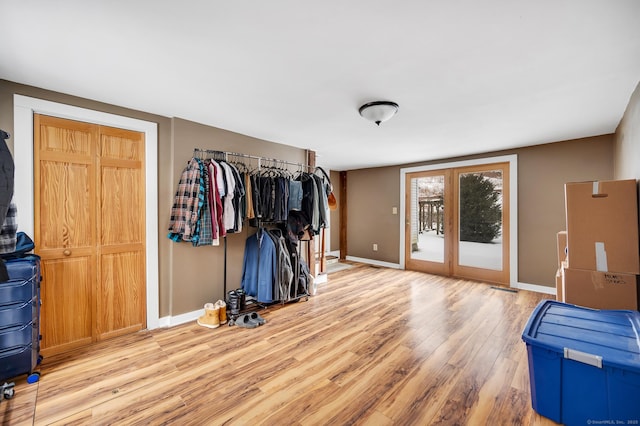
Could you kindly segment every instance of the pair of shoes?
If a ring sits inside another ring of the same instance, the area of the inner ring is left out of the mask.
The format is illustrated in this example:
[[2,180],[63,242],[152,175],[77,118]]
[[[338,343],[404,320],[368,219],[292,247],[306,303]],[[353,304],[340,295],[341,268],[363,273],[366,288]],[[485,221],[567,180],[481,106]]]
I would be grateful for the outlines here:
[[242,314],[235,320],[235,324],[238,326],[246,328],[255,328],[259,325],[257,323],[250,320],[250,318],[249,314]]
[[207,303],[203,306],[205,311],[204,315],[200,316],[197,321],[198,325],[209,328],[215,328],[219,327],[220,323],[220,313],[219,315],[220,307],[216,304],[211,303]]
[[266,323],[266,320],[262,317],[256,312],[250,312],[252,313],[248,314],[250,316],[250,320],[255,322],[259,325],[262,325]]
[[250,312],[252,313],[242,314],[236,319],[235,324],[241,327],[248,328],[254,328],[264,324],[267,321],[255,312]]
[[215,328],[219,327],[219,325],[227,323],[226,307],[226,303],[222,300],[218,300],[215,304],[211,303],[206,303],[204,306],[205,314],[199,317],[197,321],[198,324],[204,327],[211,328]]

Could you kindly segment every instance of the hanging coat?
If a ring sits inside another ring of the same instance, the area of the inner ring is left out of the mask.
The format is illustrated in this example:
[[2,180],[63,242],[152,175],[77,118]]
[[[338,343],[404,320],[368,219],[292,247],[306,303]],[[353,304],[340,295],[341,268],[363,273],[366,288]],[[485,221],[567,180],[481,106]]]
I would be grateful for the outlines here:
[[273,289],[277,274],[277,266],[276,249],[275,244],[263,228],[259,228],[257,233],[247,238],[245,247],[241,285],[247,295],[255,297],[259,302],[266,303],[270,303],[274,301],[273,296]]
[[[0,226],[4,223],[14,192],[14,170],[15,166],[13,158],[5,141],[10,137],[8,133],[0,129]],[[0,282],[8,281],[9,277],[4,262],[0,260]]]

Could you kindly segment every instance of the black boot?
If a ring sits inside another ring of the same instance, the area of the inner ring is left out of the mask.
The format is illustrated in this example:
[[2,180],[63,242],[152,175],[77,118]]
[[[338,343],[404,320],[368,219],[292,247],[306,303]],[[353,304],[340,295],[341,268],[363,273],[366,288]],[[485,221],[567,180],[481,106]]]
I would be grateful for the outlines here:
[[241,310],[240,302],[240,298],[236,291],[234,290],[228,292],[227,297],[227,308],[231,315],[239,315],[239,314]]
[[244,310],[246,307],[246,294],[244,290],[242,289],[236,289],[235,291],[239,299],[239,302],[240,310]]

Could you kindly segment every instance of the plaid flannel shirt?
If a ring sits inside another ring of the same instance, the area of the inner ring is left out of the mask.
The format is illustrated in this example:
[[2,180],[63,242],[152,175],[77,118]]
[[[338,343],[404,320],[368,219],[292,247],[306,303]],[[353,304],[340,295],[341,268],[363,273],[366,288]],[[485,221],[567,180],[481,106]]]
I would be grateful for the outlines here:
[[17,214],[17,210],[16,206],[13,202],[8,206],[7,214],[0,230],[0,254],[12,253],[16,250],[17,232],[18,225],[16,220]]
[[204,183],[202,169],[202,163],[199,159],[193,158],[188,163],[182,173],[175,196],[173,206],[171,212],[168,237],[174,241],[190,241],[196,246],[198,242],[199,223],[201,211],[205,199],[204,188]]

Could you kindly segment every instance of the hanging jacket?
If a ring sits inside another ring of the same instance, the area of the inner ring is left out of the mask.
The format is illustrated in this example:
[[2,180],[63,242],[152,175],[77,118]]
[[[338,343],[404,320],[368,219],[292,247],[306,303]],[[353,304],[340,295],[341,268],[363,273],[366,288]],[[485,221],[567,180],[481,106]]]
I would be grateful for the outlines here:
[[245,196],[244,182],[240,175],[238,170],[235,165],[229,163],[230,170],[231,170],[234,181],[234,196],[232,201],[234,214],[233,219],[233,223],[232,232],[242,232],[242,221],[244,217],[243,215],[242,202]]
[[245,182],[245,217],[249,219],[255,219],[255,214],[253,202],[254,197],[253,194],[253,189],[251,175],[248,173],[243,173],[244,178]]
[[210,185],[209,186],[209,201],[212,219],[212,245],[216,246],[220,244],[220,238],[226,236],[226,231],[223,226],[222,213],[222,201],[220,197],[219,189],[217,181],[219,176],[218,171],[218,167],[214,161],[208,160],[207,165],[209,172]]
[[[13,158],[5,141],[10,137],[8,133],[0,129],[0,226],[4,223],[14,191],[14,172],[15,166]],[[4,262],[0,259],[0,282],[8,281],[9,277]]]
[[261,180],[259,174],[251,174],[250,177],[252,190],[250,194],[252,198],[252,202],[254,213],[254,218],[262,219],[263,215],[261,195]]
[[263,228],[259,228],[256,234],[246,238],[241,285],[247,295],[255,297],[258,302],[265,303],[270,303],[274,301],[273,296],[273,289],[277,274],[277,266],[276,249],[275,244]]
[[226,194],[225,174],[219,162],[212,159],[208,160],[216,167],[216,175],[217,189],[221,200]]
[[318,202],[317,205],[319,222],[318,223],[319,228],[325,228],[327,223],[328,202],[327,198],[326,187],[324,184],[322,179],[317,175],[313,174],[312,176],[316,184],[317,194],[317,198]]
[[226,188],[226,193],[223,199],[223,219],[225,230],[228,232],[234,232],[235,215],[234,202],[236,181],[233,174],[231,167],[228,163],[222,161],[219,163],[223,170],[223,175]]
[[260,200],[261,204],[260,209],[262,215],[261,217],[263,221],[273,221],[274,214],[273,210],[274,206],[274,197],[273,178],[269,176],[259,176],[260,188]]
[[[302,182],[303,196],[301,206],[301,210],[311,226],[311,229],[314,230],[313,223],[314,225],[314,202],[317,191],[315,183],[312,177],[308,173],[304,173],[298,178]],[[316,211],[316,221],[317,219],[317,209]],[[315,205],[317,206],[317,201],[315,201]]]
[[294,278],[294,273],[291,261],[291,257],[282,233],[279,229],[274,230],[270,230],[269,233],[273,238],[275,245],[276,243],[277,263],[278,272],[276,281],[277,300],[284,301],[290,300],[291,285],[292,285]]
[[198,241],[194,244],[198,246],[213,245],[213,229],[212,222],[211,207],[208,196],[209,192],[210,177],[209,176],[209,168],[204,163],[200,163],[201,171],[202,175],[201,179],[204,184],[204,191],[205,199],[200,210],[198,230]]
[[318,187],[312,174],[309,179],[313,182],[312,187],[313,194],[312,207],[312,223],[311,223],[314,234],[319,234],[320,224],[319,202]]
[[289,208],[288,206],[289,198],[289,179],[281,176],[275,178],[275,189],[274,212],[274,220],[278,222],[284,222],[287,220]]

